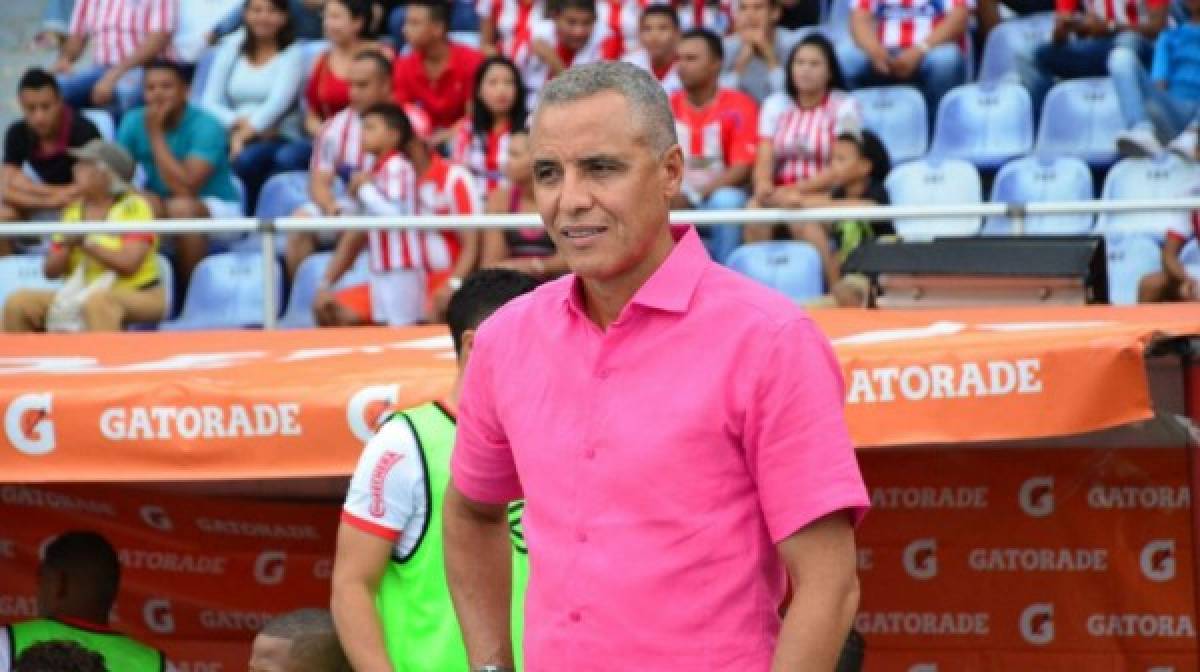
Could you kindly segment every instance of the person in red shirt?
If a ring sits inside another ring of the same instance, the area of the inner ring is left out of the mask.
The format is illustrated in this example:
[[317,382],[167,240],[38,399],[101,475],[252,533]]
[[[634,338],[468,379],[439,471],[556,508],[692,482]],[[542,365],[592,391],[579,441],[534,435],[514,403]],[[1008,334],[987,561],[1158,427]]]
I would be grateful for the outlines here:
[[348,78],[351,64],[357,55],[366,50],[380,50],[391,59],[391,51],[369,38],[372,3],[368,0],[330,0],[325,6],[323,13],[323,26],[324,34],[330,45],[329,51],[321,54],[313,64],[304,93],[306,106],[305,131],[314,138],[320,135],[323,124],[339,112],[350,105],[349,84]]
[[435,129],[435,146],[448,140],[451,128],[465,113],[476,71],[482,60],[480,52],[468,46],[452,42],[448,38],[448,9],[446,3],[435,0],[411,0],[406,13],[404,28],[405,39],[411,48],[411,53],[396,59],[393,74],[393,88],[396,101],[402,104],[414,104],[422,108],[429,116]]
[[[670,102],[678,137],[685,156],[683,187],[674,204],[675,208],[693,208],[707,210],[735,210],[744,207],[748,198],[747,189],[756,155],[758,107],[754,100],[740,91],[718,86],[724,57],[722,39],[706,29],[693,29],[683,35],[678,47],[678,73],[683,89],[672,94]],[[741,230],[735,224],[700,228],[711,256],[718,261],[723,261],[741,241]]]

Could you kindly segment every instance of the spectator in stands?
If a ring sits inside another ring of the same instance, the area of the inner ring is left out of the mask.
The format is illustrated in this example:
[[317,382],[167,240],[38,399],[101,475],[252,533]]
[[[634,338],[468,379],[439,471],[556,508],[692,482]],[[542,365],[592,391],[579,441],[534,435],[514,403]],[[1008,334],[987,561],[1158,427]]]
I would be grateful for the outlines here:
[[[673,207],[709,210],[735,210],[745,206],[758,141],[757,130],[758,105],[747,95],[735,89],[720,87],[719,77],[724,57],[722,40],[711,32],[701,28],[684,34],[679,46],[679,77],[684,89],[670,95],[670,104],[676,121],[675,126],[685,158],[685,170],[681,192]],[[739,226],[730,224],[699,228],[714,261],[723,262],[740,242],[742,234]]]
[[477,49],[448,40],[448,10],[445,0],[411,0],[406,10],[404,33],[410,52],[395,61],[393,76],[393,91],[396,101],[401,104],[414,104],[422,108],[432,121],[435,132],[435,144],[440,145],[449,139],[451,128],[465,113],[476,71],[483,58]]
[[[99,137],[98,131],[90,121],[64,104],[55,78],[44,70],[35,67],[25,72],[18,84],[18,99],[23,117],[9,126],[5,138],[3,166],[0,171],[0,221],[50,220],[59,219],[60,210],[79,196],[72,172],[74,159],[67,153],[67,149],[78,148]],[[0,256],[11,253],[13,249],[10,238],[0,238]]]
[[976,11],[978,22],[978,44],[985,44],[988,34],[1003,20],[1001,6],[1014,16],[1020,18],[1041,14],[1048,14],[1056,10],[1056,0],[977,0]]
[[[318,40],[323,38],[322,19],[323,8],[328,0],[288,0],[288,13],[291,17],[296,38],[302,40]],[[235,32],[241,27],[244,10],[244,2],[239,2],[236,8],[220,21],[213,32],[213,42]]]
[[1117,136],[1118,147],[1123,155],[1154,156],[1163,150],[1158,135],[1174,138],[1168,148],[1188,160],[1198,160],[1197,144],[1200,127],[1200,0],[1186,0],[1191,19],[1188,23],[1166,31],[1158,38],[1151,71],[1147,72],[1137,54],[1124,46],[1117,46],[1109,53],[1108,64],[1125,120],[1131,128]]
[[[76,109],[91,106],[111,108],[117,117],[141,102],[142,67],[163,55],[176,28],[176,0],[79,0],[73,11],[69,28],[70,35],[62,47],[54,69],[59,75],[65,100]],[[76,69],[76,64],[90,40],[94,43],[91,68]]]
[[531,56],[532,28],[547,19],[545,0],[480,0],[477,6],[480,22],[480,49],[485,56],[502,55],[510,59],[520,67],[526,63]]
[[602,47],[603,56],[607,60],[621,59],[637,51],[640,47],[641,18],[648,3],[641,0],[596,0],[597,21],[608,28],[606,41]]
[[[447,398],[390,414],[362,452],[347,494],[339,526],[332,584],[332,603],[335,620],[351,660],[357,670],[402,670],[457,671],[469,668],[443,569],[443,547],[441,534],[413,535],[410,530],[441,529],[441,510],[455,437],[457,404],[461,383],[457,378]],[[489,270],[471,274],[453,300],[447,317],[460,371],[467,365],[477,329],[495,310],[537,286],[533,279],[512,271]],[[524,580],[529,575],[526,555],[519,546],[520,518],[510,515],[514,523],[511,535],[514,603],[512,641],[520,645]]]
[[[73,642],[61,640],[53,640],[37,643],[27,648],[14,662],[11,668],[12,672],[109,672],[102,655],[87,650]],[[5,669],[1,664],[0,669]]]
[[216,42],[219,23],[229,15],[234,14],[238,17],[237,23],[240,27],[241,10],[244,4],[243,0],[204,0],[200,2],[181,0],[178,7],[177,28],[173,36],[171,46],[174,58],[182,63],[196,64],[209,46]]
[[[120,234],[56,235],[44,261],[44,274],[50,278],[67,277],[64,287],[56,290],[22,290],[9,295],[4,308],[5,331],[13,332],[46,331],[118,331],[129,322],[157,322],[165,317],[166,295],[160,281],[157,262],[158,237],[154,234],[124,233]],[[67,206],[62,217],[64,222],[91,221],[142,222],[154,219],[151,207],[130,185],[135,166],[131,157],[120,147],[96,138],[79,150],[69,150],[77,160],[73,169],[80,199]]]
[[1060,0],[1050,42],[1038,47],[1031,56],[1020,56],[1018,66],[1022,84],[1029,90],[1036,111],[1040,110],[1042,102],[1055,80],[1088,77],[1101,77],[1108,74],[1108,57],[1114,47],[1123,47],[1133,52],[1144,66],[1150,63],[1154,41],[1165,26],[1169,0],[1130,0],[1123,2],[1108,0]]
[[[146,105],[127,114],[118,130],[118,141],[144,170],[146,195],[158,218],[185,219],[210,218],[234,218],[243,216],[242,207],[230,168],[226,132],[213,116],[188,102],[188,83],[181,66],[167,61],[156,61],[146,67],[145,88]],[[176,234],[174,241],[177,269],[185,283],[191,272],[208,251],[208,236],[200,233]]]
[[667,5],[651,5],[646,8],[642,15],[638,36],[640,49],[626,55],[623,60],[634,64],[652,73],[663,86],[669,96],[682,87],[677,70],[679,44],[681,36],[679,18],[674,8]]
[[728,84],[751,96],[760,104],[769,96],[784,89],[785,77],[782,61],[794,46],[795,41],[790,32],[778,28],[780,13],[779,0],[737,0],[737,11],[734,16],[735,33],[725,38],[724,47],[725,58],[724,69],[724,78]]
[[330,611],[322,609],[301,609],[277,616],[266,623],[253,642],[248,668],[249,672],[353,672],[339,641]]
[[[361,136],[362,126],[361,113],[372,106],[392,100],[391,61],[379,50],[369,50],[356,55],[349,72],[349,89],[350,106],[335,115],[323,128],[317,140],[309,173],[309,202],[297,208],[293,215],[299,217],[329,217],[357,212],[355,201],[345,194],[345,183],[355,173],[364,168],[366,156],[362,150]],[[288,233],[285,262],[289,278],[293,277],[301,262],[316,250],[332,248],[339,236],[336,232],[325,231],[318,233]],[[411,107],[405,109],[414,126],[425,129],[429,126],[428,119],[421,110]]]
[[853,3],[850,25],[854,45],[847,43],[839,56],[844,66],[848,84],[853,87],[906,83],[918,86],[925,96],[932,126],[940,100],[952,88],[963,83],[966,78],[966,33],[970,11],[968,0],[845,0]]
[[535,108],[537,93],[546,83],[569,67],[606,60],[604,46],[610,34],[608,27],[597,22],[596,0],[561,0],[553,9],[548,19],[535,25],[531,35],[530,58],[523,63],[517,61],[529,92],[529,109]]
[[[734,0],[673,0],[667,4],[673,5],[677,10],[680,19],[681,29],[683,33],[700,27],[720,36],[725,36],[734,30],[733,7]],[[809,0],[797,0],[802,4]]]
[[86,650],[102,656],[110,672],[159,672],[169,668],[162,653],[111,629],[110,614],[119,592],[121,570],[117,552],[105,538],[93,532],[71,531],[59,536],[45,546],[38,574],[37,598],[39,618],[0,628],[0,669],[7,669],[10,655],[18,659],[30,648],[43,641],[73,641]]
[[1190,301],[1200,303],[1200,267],[1184,265],[1181,255],[1182,250],[1188,242],[1200,240],[1200,211],[1190,214],[1190,226],[1173,223],[1168,230],[1162,251],[1162,271],[1148,275],[1142,278],[1139,285],[1138,298],[1139,303]]
[[244,32],[223,41],[216,54],[202,94],[202,105],[229,131],[229,155],[234,171],[243,181],[247,205],[253,208],[262,186],[269,176],[281,172],[305,169],[311,156],[311,143],[304,138],[298,103],[303,74],[303,55],[301,44],[296,42],[286,0],[248,0],[244,15]]
[[478,193],[488,194],[500,185],[504,176],[505,163],[509,154],[508,147],[513,129],[523,129],[527,123],[526,90],[519,71],[511,61],[502,56],[491,56],[486,59],[477,71],[469,115],[456,124],[450,155],[454,162],[465,165],[475,179]]
[[[853,98],[846,94],[837,58],[829,39],[814,33],[800,42],[790,55],[786,93],[773,94],[761,107],[758,128],[759,141],[753,177],[754,195],[750,207],[783,207],[805,195],[826,192],[834,186],[836,177],[829,167],[836,138],[843,132],[856,132],[862,128],[859,110]],[[744,230],[745,239],[749,242],[771,239],[776,228],[770,225],[748,225]],[[796,238],[801,228],[792,227],[791,236]]]
[[324,34],[330,45],[329,50],[317,57],[310,72],[304,95],[307,105],[305,121],[305,130],[308,135],[315,138],[319,135],[323,124],[349,105],[349,91],[348,74],[355,56],[365,50],[380,50],[390,56],[391,50],[380,45],[370,38],[370,25],[372,6],[371,0],[330,0],[324,7]]
[[[524,229],[490,230],[483,233],[480,263],[481,268],[503,268],[517,271],[541,281],[558,277],[567,271],[566,264],[543,226]],[[530,153],[528,130],[521,129],[513,133],[508,148],[508,159],[505,169],[507,181],[489,194],[486,205],[488,214],[523,214],[538,213],[533,193],[532,158]]]

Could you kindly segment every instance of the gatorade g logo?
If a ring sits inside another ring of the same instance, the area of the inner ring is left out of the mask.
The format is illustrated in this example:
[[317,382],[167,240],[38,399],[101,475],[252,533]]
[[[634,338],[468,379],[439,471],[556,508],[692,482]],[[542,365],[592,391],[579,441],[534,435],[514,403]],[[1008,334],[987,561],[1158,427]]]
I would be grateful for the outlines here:
[[1053,641],[1055,634],[1053,616],[1054,606],[1049,603],[1036,603],[1027,607],[1021,614],[1019,624],[1021,634],[1026,641],[1035,645],[1044,645]]
[[287,556],[285,552],[279,551],[263,551],[256,559],[254,571],[256,581],[261,585],[279,585],[285,578]]
[[1029,516],[1035,518],[1044,518],[1054,513],[1055,505],[1053,490],[1054,479],[1045,475],[1028,479],[1021,486],[1018,496],[1020,507]]
[[374,436],[379,422],[387,411],[397,404],[399,396],[399,385],[378,385],[364,388],[355,393],[349,401],[347,409],[347,421],[352,432],[360,441],[367,442]]
[[1174,578],[1176,573],[1175,540],[1160,539],[1149,542],[1143,549],[1140,555],[1140,565],[1143,575],[1152,582],[1165,582]]
[[938,575],[938,564],[936,554],[936,539],[927,538],[915,540],[906,547],[903,554],[903,563],[906,573],[911,577],[918,580],[930,580]]
[[5,416],[5,430],[10,443],[20,452],[35,456],[48,454],[55,449],[54,425],[51,418],[52,404],[52,395],[48,393],[31,393],[18,396],[9,404]]
[[152,528],[165,532],[169,532],[173,530],[173,522],[163,508],[155,505],[145,505],[140,508],[139,514],[142,521]]
[[144,604],[143,615],[146,626],[153,632],[160,634],[171,634],[175,632],[175,622],[171,610],[171,601],[164,599],[151,599]]

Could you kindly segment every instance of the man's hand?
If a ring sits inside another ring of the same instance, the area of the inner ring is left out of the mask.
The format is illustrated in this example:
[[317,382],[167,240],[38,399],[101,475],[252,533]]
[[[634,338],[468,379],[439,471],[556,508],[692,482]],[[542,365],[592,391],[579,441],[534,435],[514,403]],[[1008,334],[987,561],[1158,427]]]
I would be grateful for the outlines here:
[[908,79],[912,78],[920,66],[924,56],[923,52],[919,49],[915,47],[910,47],[902,52],[890,61],[891,71],[894,76],[903,79]]
[[144,121],[147,134],[153,137],[164,134],[166,119],[168,112],[168,108],[164,105],[146,105],[144,115]]
[[116,74],[114,70],[109,69],[94,86],[92,91],[91,98],[93,103],[100,107],[104,107],[110,104],[114,98],[117,83],[119,79],[120,75]]
[[892,60],[887,50],[880,46],[867,53],[867,55],[875,72],[881,75],[890,76],[893,74]]

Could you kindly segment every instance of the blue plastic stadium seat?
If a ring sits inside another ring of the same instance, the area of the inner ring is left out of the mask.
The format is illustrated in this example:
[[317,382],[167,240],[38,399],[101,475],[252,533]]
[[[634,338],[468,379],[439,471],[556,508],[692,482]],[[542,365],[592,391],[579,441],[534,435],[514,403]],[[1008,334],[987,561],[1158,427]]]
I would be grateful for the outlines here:
[[1020,84],[1002,83],[970,84],[954,88],[942,99],[938,111],[931,155],[946,158],[957,158],[972,162],[982,169],[995,169],[1012,159],[1028,153],[1033,145],[1033,127],[1032,104],[1028,93]]
[[[1125,159],[1114,165],[1106,178],[1102,196],[1102,200],[1151,200],[1183,197],[1193,188],[1200,185],[1200,170],[1171,154],[1164,154],[1154,159]],[[1167,228],[1174,222],[1186,222],[1189,215],[1185,212],[1130,212],[1100,215],[1097,224],[1097,231],[1109,238],[1131,235],[1149,236],[1159,243],[1163,242]]]
[[928,120],[926,102],[919,90],[907,85],[858,89],[852,93],[861,108],[864,127],[875,132],[885,144],[894,165],[919,158],[925,154],[928,144]]
[[[990,201],[1014,204],[1090,200],[1093,196],[1092,172],[1082,160],[1068,157],[1027,157],[1008,162],[996,176]],[[1049,215],[1026,217],[1024,224],[1024,233],[1032,235],[1078,235],[1088,233],[1093,227],[1092,215]],[[991,217],[985,222],[984,233],[990,235],[1007,235],[1012,233],[1011,222],[1005,217]]]
[[1051,11],[1019,18],[1007,19],[998,24],[989,34],[983,50],[978,77],[979,82],[1011,81],[1015,82],[1018,78],[1017,67],[1017,55],[1024,51],[1028,51],[1049,40],[1055,16]]
[[116,128],[113,118],[107,110],[96,108],[86,108],[82,110],[82,115],[90,121],[96,128],[102,139],[109,142],[114,141]]
[[1107,258],[1109,293],[1109,302],[1114,305],[1131,305],[1137,303],[1138,286],[1142,277],[1161,270],[1161,248],[1151,237],[1133,235],[1107,240]]
[[1043,107],[1036,146],[1039,154],[1074,156],[1084,160],[1094,167],[1107,167],[1117,160],[1115,136],[1126,128],[1111,78],[1083,78],[1063,81],[1054,86],[1047,95]]
[[12,292],[23,289],[57,289],[63,282],[58,279],[48,279],[43,274],[43,256],[36,254],[19,254],[0,257],[0,307],[2,307],[8,296]]
[[727,265],[732,269],[779,291],[798,301],[813,299],[823,295],[823,277],[820,255],[811,244],[795,241],[770,241],[744,244],[734,250],[727,261]]
[[[157,254],[156,258],[160,282],[165,291],[166,303],[164,315],[164,320],[168,320],[173,316],[175,283],[173,266],[163,254]],[[143,323],[131,323],[126,326],[126,330],[133,331],[152,331],[158,328],[160,322],[147,322]]]
[[[212,255],[203,259],[193,272],[179,319],[161,324],[163,330],[235,329],[262,325],[263,316],[263,266],[260,254],[248,252],[231,252]],[[271,259],[275,266],[275,297],[282,297],[282,266],[277,259]]]
[[849,0],[830,0],[829,8],[827,12],[822,12],[825,16],[825,23],[822,25],[826,33],[832,37],[839,36],[844,36],[848,37],[850,33],[850,26],[851,10]]
[[[924,159],[893,168],[885,183],[893,205],[916,206],[978,204],[982,199],[982,188],[979,173],[971,163],[958,159]],[[910,239],[926,239],[942,236],[969,236],[977,234],[981,227],[980,217],[961,218],[897,218],[894,223],[898,236]]]
[[302,205],[310,200],[308,189],[309,185],[309,173],[305,171],[290,171],[271,176],[266,182],[260,192],[254,213],[259,218],[274,218],[290,216]]
[[[296,272],[285,312],[279,323],[279,327],[290,329],[309,328],[316,327],[312,310],[312,306],[319,283],[332,257],[332,252],[320,252],[309,256],[301,264]],[[369,271],[368,262],[366,254],[361,254],[353,265],[339,280],[334,289],[350,287],[367,282]]]

